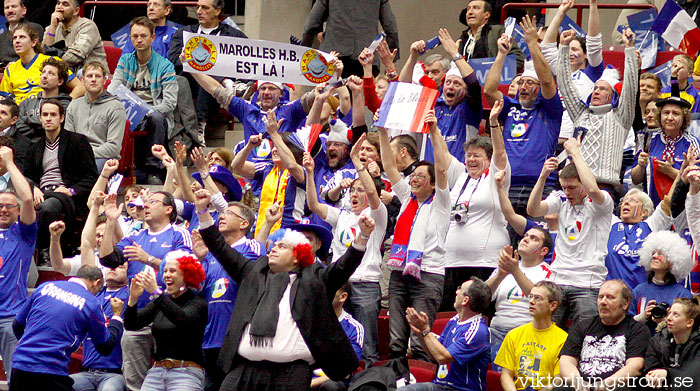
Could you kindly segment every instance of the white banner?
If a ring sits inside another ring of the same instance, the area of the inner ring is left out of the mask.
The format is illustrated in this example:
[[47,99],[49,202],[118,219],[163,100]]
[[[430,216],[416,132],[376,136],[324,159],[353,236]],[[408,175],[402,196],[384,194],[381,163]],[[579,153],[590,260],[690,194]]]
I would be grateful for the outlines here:
[[313,49],[301,46],[276,42],[211,35],[205,35],[183,32],[183,37],[185,52],[184,70],[191,72],[198,72],[216,76],[245,79],[262,80],[305,85],[314,85],[325,82],[333,82],[338,80],[332,61],[333,57],[326,53]]

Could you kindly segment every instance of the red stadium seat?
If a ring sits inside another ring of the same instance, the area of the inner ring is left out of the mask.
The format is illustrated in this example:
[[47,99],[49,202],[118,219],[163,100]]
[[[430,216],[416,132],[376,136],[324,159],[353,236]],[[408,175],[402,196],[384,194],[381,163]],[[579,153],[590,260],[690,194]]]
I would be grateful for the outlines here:
[[104,48],[105,50],[107,63],[109,68],[109,72],[113,75],[116,69],[117,65],[122,53],[122,49],[115,47],[111,46],[105,46]]
[[486,391],[503,391],[500,381],[500,373],[492,370],[488,370],[486,378]]
[[420,383],[425,382],[432,382],[436,378],[438,365],[420,360],[408,359],[409,368],[411,373],[416,379],[416,381]]

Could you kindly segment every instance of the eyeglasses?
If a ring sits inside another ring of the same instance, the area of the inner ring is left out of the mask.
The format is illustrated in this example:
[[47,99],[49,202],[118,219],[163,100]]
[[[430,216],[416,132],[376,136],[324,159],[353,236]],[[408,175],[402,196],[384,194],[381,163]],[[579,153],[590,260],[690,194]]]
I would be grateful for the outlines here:
[[14,209],[20,206],[17,204],[0,204],[0,210],[4,208],[8,210],[9,211]]
[[242,220],[247,221],[245,218],[240,215],[229,209],[226,209],[223,213],[224,215],[233,216],[237,217]]
[[164,205],[165,205],[164,201],[155,199],[151,199],[147,201],[147,204],[152,205],[157,205],[155,204],[160,203]]
[[536,302],[540,302],[548,299],[540,295],[530,294],[526,296],[529,299],[527,300],[532,300]]
[[516,84],[519,86],[522,86],[523,84],[528,87],[538,86],[541,83],[532,80],[528,80],[524,81],[523,80],[519,80]]
[[422,180],[420,181],[424,181],[428,178],[427,177],[421,174],[412,174],[409,176],[410,180],[417,179]]

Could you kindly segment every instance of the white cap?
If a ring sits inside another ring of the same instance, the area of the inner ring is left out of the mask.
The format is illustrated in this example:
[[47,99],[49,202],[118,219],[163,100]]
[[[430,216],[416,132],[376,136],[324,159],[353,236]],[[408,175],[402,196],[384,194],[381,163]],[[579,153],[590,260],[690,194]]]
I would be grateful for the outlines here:
[[264,84],[271,84],[283,91],[283,86],[281,82],[277,82],[266,80],[258,80],[257,85],[258,89]]
[[613,90],[615,90],[615,86],[620,82],[620,78],[619,73],[616,68],[605,68],[601,76],[598,80],[601,80],[607,82]]
[[446,74],[446,78],[450,76],[455,76],[461,79],[464,77],[461,74],[461,73],[454,62],[451,62],[451,64],[450,68]]
[[534,67],[534,65],[532,61],[526,61],[524,65],[524,70],[521,76],[522,77],[529,77],[539,81],[539,79]]
[[348,137],[348,127],[342,120],[336,119],[332,119],[330,122],[330,127],[329,134],[327,138],[327,142],[339,142],[347,145],[351,145],[351,142]]

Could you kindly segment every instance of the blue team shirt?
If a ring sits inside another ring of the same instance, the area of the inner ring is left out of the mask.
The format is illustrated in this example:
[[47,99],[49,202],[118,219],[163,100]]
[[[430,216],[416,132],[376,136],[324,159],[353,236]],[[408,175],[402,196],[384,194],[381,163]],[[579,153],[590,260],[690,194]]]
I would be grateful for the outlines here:
[[666,285],[659,285],[649,282],[645,282],[638,285],[633,291],[635,305],[629,309],[635,314],[641,313],[644,309],[646,305],[650,300],[654,300],[658,303],[665,302],[672,305],[674,298],[692,298],[692,295],[689,290],[680,284]]
[[[687,152],[690,146],[694,146],[697,150],[700,150],[700,143],[696,137],[686,133],[675,145],[673,168],[680,169],[684,158],[683,154]],[[666,145],[665,140],[662,139],[662,133],[657,131],[653,136],[649,146],[649,165],[652,165],[652,159],[663,159],[663,155]],[[650,168],[650,177],[648,193],[655,207],[661,201],[656,189],[654,181],[654,170]]]
[[[190,202],[183,202],[183,211],[180,217],[184,220],[188,222],[187,230],[191,233],[194,229],[199,229],[200,223],[198,216],[196,212],[196,208],[194,204]],[[219,212],[215,210],[210,210],[209,212],[214,222],[214,223],[218,225],[219,216]]]
[[12,357],[13,367],[24,371],[67,376],[71,353],[77,350],[86,335],[90,336],[93,342],[98,345],[106,343],[110,337],[100,303],[97,298],[79,283],[70,280],[47,282],[39,286],[17,314],[16,321],[25,327],[25,331]]
[[[437,124],[446,143],[449,151],[451,155],[458,159],[461,163],[465,163],[465,155],[464,144],[467,140],[467,128],[471,129],[473,134],[477,134],[482,116],[482,112],[473,112],[465,100],[453,107],[447,106],[442,97],[439,98],[434,107]],[[433,162],[434,158],[432,145],[429,134],[425,146],[424,159]]]
[[438,369],[438,374],[433,383],[447,385],[457,390],[472,391],[481,391],[486,390],[486,378],[487,368],[490,361],[490,336],[488,326],[481,315],[477,315],[463,322],[459,322],[458,314],[449,321],[438,340],[449,352],[454,359],[450,364],[442,364]]
[[[264,119],[268,115],[256,103],[252,103],[234,96],[229,106],[229,113],[235,116],[244,126],[244,139],[247,140],[253,135],[262,134],[266,136],[266,125]],[[278,132],[295,131],[306,117],[306,112],[305,112],[299,99],[292,102],[281,103],[274,109],[277,119],[284,119]],[[251,99],[252,102],[257,101],[257,92]]]
[[[208,253],[202,261],[202,265],[206,273],[206,277],[202,291],[208,304],[208,320],[204,335],[202,349],[220,348],[230,321],[238,291],[238,286],[230,277],[212,254]],[[255,240],[243,238],[231,246],[249,260],[255,261],[260,257],[266,255],[266,251],[263,245]]]
[[[126,246],[136,244],[140,245],[145,252],[154,257],[163,260],[168,253],[175,250],[183,250],[191,252],[192,243],[190,235],[186,229],[169,224],[159,232],[152,232],[148,229],[143,229],[131,235],[123,237],[116,245],[115,251],[122,252]],[[150,267],[143,263],[138,261],[130,261],[127,272],[127,277],[130,279],[140,272],[146,270]]]
[[647,274],[643,266],[638,265],[639,259],[639,252],[645,239],[652,231],[647,222],[643,221],[636,224],[626,224],[620,221],[612,225],[609,236],[607,246],[608,251],[605,260],[605,265],[608,270],[606,280],[620,279],[624,281],[631,290],[639,285],[647,281]]
[[364,340],[364,329],[361,323],[354,319],[351,315],[344,311],[339,318],[339,322],[349,341],[355,353],[358,360],[362,360],[362,352]]
[[[550,157],[555,156],[562,120],[563,108],[560,97],[556,94],[550,99],[546,99],[540,94],[532,110],[523,108],[517,99],[504,96],[504,107],[499,116],[499,120],[503,123],[503,135],[505,146],[511,165],[511,186],[534,185],[539,177],[544,162]],[[555,185],[557,176],[555,171],[547,178],[547,185]]]
[[[109,356],[103,356],[98,353],[92,341],[92,338],[88,336],[83,343],[83,367],[90,369],[120,369],[122,365],[122,353],[121,344],[117,343]],[[100,291],[96,297],[102,308],[105,318],[105,323],[109,325],[109,319],[114,315],[111,308],[110,299],[114,297],[121,299],[125,304],[128,300],[129,294],[129,287],[128,285],[116,290],[108,290],[104,288]],[[118,315],[123,317],[123,313]]]
[[35,247],[38,229],[37,222],[27,225],[18,220],[6,230],[0,230],[0,318],[6,318],[15,316],[27,299],[27,277]]
[[[169,58],[169,49],[171,40],[174,35],[181,26],[170,21],[166,21],[166,25],[162,26],[155,26],[155,38],[152,42],[152,49],[163,57],[167,59]],[[132,53],[134,50],[131,39],[127,38],[123,49],[122,50],[122,54]]]

